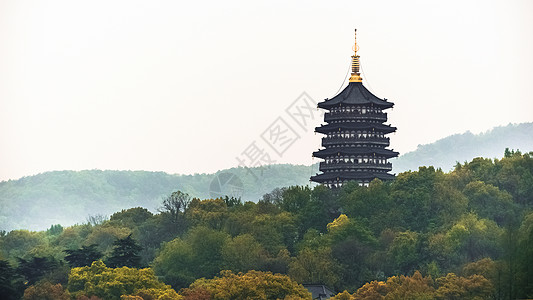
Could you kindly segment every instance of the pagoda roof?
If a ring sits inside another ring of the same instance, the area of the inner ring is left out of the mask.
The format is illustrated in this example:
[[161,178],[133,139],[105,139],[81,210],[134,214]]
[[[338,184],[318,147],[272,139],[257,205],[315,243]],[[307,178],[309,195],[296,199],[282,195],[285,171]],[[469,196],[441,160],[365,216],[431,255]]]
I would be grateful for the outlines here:
[[332,123],[320,126],[315,128],[315,131],[321,133],[326,133],[334,131],[338,131],[339,129],[344,130],[351,130],[374,129],[386,133],[391,133],[396,131],[396,127],[393,127],[379,123],[359,122],[344,122],[340,123]]
[[395,176],[391,174],[387,173],[367,171],[362,172],[330,172],[316,175],[309,178],[313,181],[321,183],[328,181],[337,181],[337,177],[340,181],[345,180],[371,180],[375,178],[382,180],[391,180],[395,178]]
[[314,157],[325,158],[325,157],[339,154],[348,155],[353,155],[374,154],[386,157],[387,158],[398,157],[399,153],[391,150],[382,148],[362,147],[336,147],[323,149],[312,153]]
[[356,105],[373,104],[385,108],[391,108],[394,104],[383,99],[378,98],[369,91],[363,86],[361,82],[350,82],[346,88],[337,95],[331,99],[325,99],[325,101],[319,103],[318,106],[320,108],[328,109],[332,107],[342,105],[340,104],[349,105]]

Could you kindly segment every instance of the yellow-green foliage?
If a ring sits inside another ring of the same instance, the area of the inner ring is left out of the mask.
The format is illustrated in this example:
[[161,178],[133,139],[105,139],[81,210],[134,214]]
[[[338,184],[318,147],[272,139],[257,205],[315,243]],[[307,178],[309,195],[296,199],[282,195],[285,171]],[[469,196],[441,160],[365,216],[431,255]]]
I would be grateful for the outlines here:
[[[103,299],[116,300],[121,299],[121,296],[139,296],[143,298],[163,300],[178,299],[182,299],[171,287],[159,281],[156,277],[152,269],[148,268],[142,269],[137,269],[125,267],[117,268],[109,268],[101,261],[96,261],[89,267],[85,267],[73,268],[69,274],[68,287],[69,292],[75,297],[86,296],[96,296]],[[128,299],[137,299],[133,297]]]
[[216,277],[212,279],[198,279],[188,288],[182,289],[181,294],[188,298],[195,299],[199,299],[199,296],[207,296],[211,299],[307,299],[311,299],[311,295],[303,286],[292,280],[288,276],[279,274],[274,274],[270,272],[250,271],[246,273],[241,273],[235,274],[230,271],[221,271],[221,277]]
[[424,277],[417,271],[411,276],[393,276],[384,281],[374,281],[367,283],[360,288],[352,295],[345,291],[331,299],[342,300],[399,300],[408,299],[417,300],[446,299],[465,299],[478,300],[490,298],[494,290],[489,280],[480,275],[474,275],[467,277],[460,277],[450,273],[433,281],[430,276]]

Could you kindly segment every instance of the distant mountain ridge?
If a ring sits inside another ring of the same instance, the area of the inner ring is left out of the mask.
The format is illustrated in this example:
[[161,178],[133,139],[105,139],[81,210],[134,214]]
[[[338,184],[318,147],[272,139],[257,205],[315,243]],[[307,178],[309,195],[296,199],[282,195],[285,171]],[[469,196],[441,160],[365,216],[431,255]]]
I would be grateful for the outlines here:
[[437,142],[418,146],[416,150],[402,155],[399,158],[391,160],[393,167],[393,172],[399,173],[411,170],[416,171],[419,166],[432,166],[441,168],[446,172],[452,170],[457,162],[463,163],[471,160],[476,157],[495,158],[502,157],[506,148],[520,150],[523,152],[533,151],[533,123],[521,123],[519,124],[510,124],[506,126],[500,126],[479,134],[473,134],[469,131],[462,134],[455,134],[436,141]]
[[[318,163],[311,166],[283,164],[254,168],[232,168],[211,174],[173,175],[162,172],[90,170],[80,171],[54,171],[7,181],[0,182],[0,230],[24,229],[41,230],[48,228],[53,224],[70,225],[84,222],[89,215],[109,215],[120,210],[138,206],[145,207],[155,212],[161,204],[162,198],[174,191],[180,190],[200,199],[219,197],[225,195],[240,197],[245,201],[257,201],[265,194],[277,187],[309,184],[309,177],[318,172]],[[533,151],[533,123],[523,123],[497,127],[484,133],[475,135],[469,132],[450,136],[439,140],[432,144],[420,145],[417,150],[407,153],[392,161],[395,173],[411,170],[418,170],[419,166],[435,166],[449,172],[457,162],[469,161],[475,157],[499,158],[503,156],[505,148],[519,149],[523,152]]]

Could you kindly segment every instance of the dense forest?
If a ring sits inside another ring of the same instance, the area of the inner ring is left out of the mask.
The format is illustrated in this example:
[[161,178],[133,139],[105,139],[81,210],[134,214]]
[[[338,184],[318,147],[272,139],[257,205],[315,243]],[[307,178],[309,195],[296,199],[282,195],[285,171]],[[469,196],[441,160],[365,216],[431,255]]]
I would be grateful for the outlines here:
[[392,182],[373,181],[367,188],[350,182],[337,189],[293,185],[264,194],[257,203],[230,197],[198,199],[182,191],[174,191],[162,199],[158,214],[139,206],[119,211],[107,218],[91,217],[86,223],[67,227],[55,224],[45,231],[14,230],[0,233],[0,299],[11,299],[189,299],[312,299],[301,283],[322,283],[339,293],[334,299],[512,299],[533,298],[533,154],[506,150],[503,159],[475,158],[469,162],[459,163],[449,173],[429,166],[402,173]]

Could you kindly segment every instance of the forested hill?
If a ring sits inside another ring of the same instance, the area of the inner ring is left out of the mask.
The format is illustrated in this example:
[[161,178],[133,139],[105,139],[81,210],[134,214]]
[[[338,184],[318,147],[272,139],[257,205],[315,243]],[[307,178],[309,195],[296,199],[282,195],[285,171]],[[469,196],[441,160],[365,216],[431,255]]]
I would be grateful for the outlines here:
[[395,174],[410,170],[417,171],[419,166],[432,166],[441,168],[445,171],[449,171],[455,166],[457,162],[463,163],[471,160],[476,157],[495,158],[501,157],[506,148],[513,149],[518,149],[527,152],[533,150],[533,123],[523,123],[519,124],[511,124],[494,128],[481,134],[473,134],[470,132],[452,135],[430,144],[423,145],[419,145],[416,150],[402,155],[398,158],[392,161]]
[[234,168],[220,171],[213,174],[173,175],[162,172],[136,171],[108,171],[97,170],[48,172],[15,180],[0,182],[0,230],[24,229],[43,230],[54,224],[69,225],[85,222],[88,216],[108,215],[126,208],[141,206],[156,212],[161,205],[162,198],[174,191],[180,190],[200,199],[221,197],[225,195],[240,197],[245,201],[257,201],[265,194],[278,187],[308,184],[310,176],[318,171],[311,166],[293,165],[285,164],[254,168]]
[[[0,182],[0,230],[20,229],[41,230],[48,228],[53,224],[69,225],[85,222],[89,215],[108,215],[126,208],[141,206],[155,212],[161,204],[162,198],[174,191],[180,190],[200,199],[215,198],[226,195],[240,197],[245,201],[257,201],[265,194],[278,187],[308,184],[310,176],[318,172],[316,164],[312,166],[292,165],[286,164],[255,168],[234,168],[220,171],[214,174],[173,175],[162,172],[134,171],[105,171],[97,170],[48,172],[15,180]],[[528,152],[533,150],[533,122],[495,128],[482,134],[475,135],[469,132],[450,136],[431,144],[419,146],[417,150],[403,155],[393,162],[394,172],[398,173],[408,170],[418,170],[418,166],[436,166],[448,171],[458,162],[470,161],[473,157],[502,158],[505,148],[516,149]]]

